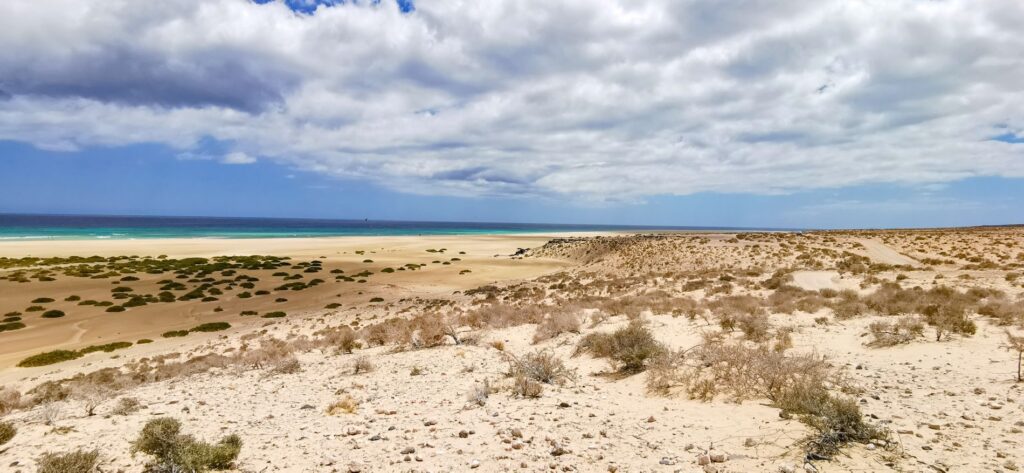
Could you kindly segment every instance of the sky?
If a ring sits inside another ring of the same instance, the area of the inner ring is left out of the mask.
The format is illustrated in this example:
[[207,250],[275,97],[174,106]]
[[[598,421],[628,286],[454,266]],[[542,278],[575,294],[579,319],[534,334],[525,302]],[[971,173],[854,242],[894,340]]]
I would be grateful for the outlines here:
[[1024,223],[1024,11],[1020,0],[632,0],[471,0],[164,0],[156,3],[131,0],[5,0],[0,8],[0,212],[239,216],[823,228],[905,227]]

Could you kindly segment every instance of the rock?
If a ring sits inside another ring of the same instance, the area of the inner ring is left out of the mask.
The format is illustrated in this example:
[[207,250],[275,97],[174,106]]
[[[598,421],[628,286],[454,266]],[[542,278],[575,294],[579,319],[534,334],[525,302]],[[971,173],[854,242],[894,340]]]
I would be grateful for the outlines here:
[[424,426],[432,426],[437,424],[437,422],[433,420],[428,420],[424,422]]
[[655,418],[652,416],[651,416],[645,421],[648,423],[652,423],[656,422]]
[[560,446],[556,446],[551,450],[550,454],[553,456],[559,456],[564,455],[570,453],[568,450]]
[[728,460],[728,456],[726,454],[722,453],[712,453],[709,457],[712,463],[723,463],[727,461]]
[[466,438],[469,436],[469,432],[465,431],[466,430],[461,430],[458,434],[459,438]]
[[403,449],[400,453],[404,455],[415,453],[415,448],[410,446]]
[[709,455],[706,454],[702,454],[697,457],[697,464],[700,465],[707,465],[711,463],[711,459]]
[[671,458],[667,457],[662,457],[660,461],[659,460],[659,464],[664,465],[675,465],[675,461]]
[[480,461],[475,459],[469,462],[469,466],[472,470],[473,469],[479,468],[480,464]]
[[360,473],[364,470],[363,469],[362,465],[358,463],[350,463],[348,466],[348,473]]
[[797,470],[796,467],[790,464],[785,464],[781,466],[780,465],[779,472],[782,473],[796,473]]

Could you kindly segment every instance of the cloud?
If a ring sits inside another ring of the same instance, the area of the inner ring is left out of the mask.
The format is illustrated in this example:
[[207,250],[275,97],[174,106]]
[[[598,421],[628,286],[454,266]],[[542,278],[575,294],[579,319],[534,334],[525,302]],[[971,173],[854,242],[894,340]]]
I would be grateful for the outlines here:
[[1017,82],[1024,76],[1023,4],[1017,0],[969,1],[868,0],[862,1],[639,0],[495,1],[434,0],[403,9],[395,2],[339,2],[296,12],[280,1],[261,4],[244,0],[166,0],[158,3],[127,0],[51,0],[44,9],[32,0],[4,0],[0,12],[0,138],[61,150],[160,142],[188,155],[211,154],[202,145],[211,139],[240,154],[223,162],[254,156],[323,175],[371,180],[405,192],[456,195],[537,195],[601,201],[709,191],[768,194],[875,183],[939,184],[976,176],[1024,177],[1024,91]]
[[222,158],[221,162],[225,164],[251,164],[257,162],[256,158],[253,157],[243,152],[233,152],[226,155]]

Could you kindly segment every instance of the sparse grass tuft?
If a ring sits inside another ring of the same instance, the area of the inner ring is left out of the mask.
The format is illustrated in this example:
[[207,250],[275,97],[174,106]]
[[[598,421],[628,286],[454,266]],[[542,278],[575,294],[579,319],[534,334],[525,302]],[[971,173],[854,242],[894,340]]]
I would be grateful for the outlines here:
[[78,450],[77,451],[65,453],[44,453],[37,461],[37,473],[90,473],[96,471],[99,456],[99,452],[95,450],[90,451]]

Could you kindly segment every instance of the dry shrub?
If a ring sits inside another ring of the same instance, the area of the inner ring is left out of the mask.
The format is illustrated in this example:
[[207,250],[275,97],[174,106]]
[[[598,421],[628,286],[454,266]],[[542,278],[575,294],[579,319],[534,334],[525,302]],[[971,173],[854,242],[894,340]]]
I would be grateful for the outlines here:
[[935,329],[936,335],[936,341],[940,341],[945,338],[949,338],[950,334],[957,334],[970,336],[976,332],[976,324],[968,318],[967,312],[967,308],[963,303],[957,302],[952,302],[945,304],[934,304],[925,307],[922,312],[925,316],[925,320]]
[[841,320],[848,319],[863,315],[869,312],[868,306],[861,300],[859,295],[856,291],[847,289],[839,292],[835,298],[831,303],[831,307],[836,318]]
[[809,291],[793,286],[785,285],[780,287],[767,298],[767,303],[773,312],[790,314],[798,310],[807,313],[814,313],[826,305],[826,300],[819,292],[813,291]]
[[87,416],[93,416],[96,410],[101,404],[112,396],[113,392],[108,388],[104,386],[95,384],[82,384],[72,389],[71,397],[76,400],[82,402],[83,407]]
[[148,465],[148,471],[172,473],[185,472],[197,473],[209,470],[221,470],[231,468],[241,449],[242,441],[238,435],[228,435],[215,444],[198,441],[190,435],[181,433],[181,423],[174,418],[164,417],[148,421],[132,446],[132,453],[142,452],[154,456],[156,461]]
[[994,318],[999,325],[1009,325],[1018,324],[1024,321],[1024,302],[1014,302],[1004,299],[995,299],[984,304],[977,308],[977,314]]
[[271,371],[276,374],[293,374],[301,371],[301,363],[293,354],[275,361],[271,366]]
[[20,392],[14,389],[4,387],[0,387],[0,415],[6,414],[6,413],[22,407],[24,400],[23,400]]
[[141,403],[135,397],[126,397],[118,399],[118,402],[112,410],[111,414],[125,416],[135,412],[141,409]]
[[504,342],[499,340],[490,341],[489,346],[499,351],[503,351],[505,350],[505,346]]
[[645,370],[648,361],[663,353],[665,349],[663,345],[656,340],[651,332],[639,318],[632,321],[625,327],[619,329],[612,333],[592,333],[587,335],[578,343],[573,356],[588,353],[597,358],[608,358],[616,371],[626,374],[638,373]]
[[562,360],[549,350],[540,350],[519,357],[506,353],[505,356],[509,366],[506,376],[514,378],[524,377],[537,382],[548,384],[556,384],[560,385],[575,380],[576,376],[575,370],[568,369]]
[[367,373],[371,372],[375,369],[375,365],[366,357],[362,356],[353,361],[351,365],[351,371],[353,375],[357,375],[363,373]]
[[885,321],[879,321],[873,322],[869,325],[869,329],[872,339],[867,345],[877,347],[887,347],[911,342],[918,337],[923,336],[925,326],[923,321],[919,317],[913,316],[906,316],[898,318],[895,322]]
[[478,308],[463,315],[461,323],[476,328],[493,328],[498,329],[532,323],[540,323],[544,318],[543,307],[534,305],[520,307],[499,303],[495,303]]
[[759,342],[763,341],[769,338],[769,333],[772,327],[767,315],[762,314],[746,314],[739,317],[736,322],[738,327],[743,333],[745,338],[750,341]]
[[342,398],[329,405],[326,410],[327,414],[332,416],[342,414],[353,414],[358,410],[359,402],[351,396],[347,395]]
[[533,343],[536,343],[553,338],[563,333],[580,333],[581,321],[575,312],[569,311],[561,310],[553,312],[538,325],[533,337]]
[[514,379],[511,393],[515,396],[526,398],[540,398],[543,392],[543,385],[540,383],[524,375],[518,375],[514,377]]
[[833,395],[822,385],[811,380],[804,380],[794,384],[787,386],[774,401],[775,405],[783,410],[785,414],[798,416],[802,423],[809,426],[813,432],[805,441],[809,459],[829,459],[838,454],[843,446],[853,442],[864,443],[877,439],[884,439],[888,435],[885,430],[866,422],[855,399]]
[[467,394],[467,401],[478,406],[484,406],[489,398],[489,395],[495,392],[487,378],[482,383],[475,385]]
[[0,422],[0,447],[13,439],[17,432],[17,428],[10,422]]
[[409,321],[401,318],[392,318],[376,324],[369,325],[363,329],[363,338],[370,346],[395,345],[405,346],[411,344],[413,335],[413,331]]
[[323,343],[328,346],[335,346],[340,353],[351,354],[357,346],[358,334],[346,324],[342,326],[319,331],[315,334],[322,337]]
[[1018,382],[1024,381],[1024,372],[1022,372],[1022,362],[1024,362],[1024,336],[1015,335],[1008,330],[1006,331],[1007,343],[1007,347],[1008,349],[1017,353],[1017,372],[1016,377]]
[[44,453],[37,461],[37,473],[90,473],[96,471],[99,455],[97,450],[88,451],[82,450],[65,453]]
[[236,357],[243,365],[248,366],[254,369],[261,369],[269,367],[273,367],[283,360],[294,357],[295,345],[286,341],[274,338],[264,340],[260,343],[259,348],[251,349],[247,346],[242,347]]
[[648,372],[647,386],[650,391],[666,394],[677,388],[683,389],[689,397],[708,401],[719,395],[725,395],[736,401],[759,398],[768,399],[786,415],[796,415],[815,432],[806,441],[811,458],[826,458],[835,454],[839,448],[850,442],[863,442],[884,436],[884,432],[864,422],[855,400],[833,396],[826,387],[839,381],[836,374],[823,359],[813,354],[787,355],[763,344],[753,347],[739,343],[724,343],[721,336],[707,338],[704,343],[690,350],[666,352],[653,361]]

